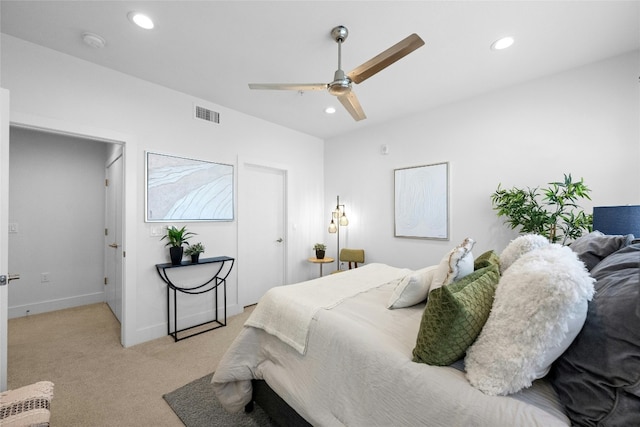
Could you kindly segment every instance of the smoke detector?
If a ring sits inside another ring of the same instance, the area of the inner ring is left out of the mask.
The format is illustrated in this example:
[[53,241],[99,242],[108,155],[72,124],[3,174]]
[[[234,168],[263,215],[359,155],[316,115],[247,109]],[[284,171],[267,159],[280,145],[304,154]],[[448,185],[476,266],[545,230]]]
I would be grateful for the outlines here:
[[84,43],[91,47],[99,49],[99,48],[103,48],[106,44],[106,42],[104,38],[98,35],[93,33],[85,32],[82,36]]

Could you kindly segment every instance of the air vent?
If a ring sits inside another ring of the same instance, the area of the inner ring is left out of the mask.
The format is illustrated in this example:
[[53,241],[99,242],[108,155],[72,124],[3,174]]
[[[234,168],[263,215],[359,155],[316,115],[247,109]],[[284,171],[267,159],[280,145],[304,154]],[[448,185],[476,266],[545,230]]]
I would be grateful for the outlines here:
[[215,123],[220,123],[220,115],[219,113],[203,107],[195,105],[195,118],[204,120]]

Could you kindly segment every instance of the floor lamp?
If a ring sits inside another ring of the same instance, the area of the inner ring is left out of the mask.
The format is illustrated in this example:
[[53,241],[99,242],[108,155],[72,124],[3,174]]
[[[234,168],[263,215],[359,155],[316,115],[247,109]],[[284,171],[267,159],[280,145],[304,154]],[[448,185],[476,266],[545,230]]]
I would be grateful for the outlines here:
[[337,263],[337,270],[340,270],[340,226],[347,226],[349,222],[346,216],[345,211],[345,205],[341,205],[339,200],[339,196],[337,196],[337,202],[335,210],[332,212],[332,216],[330,224],[328,228],[329,233],[337,233],[337,251],[336,255]]

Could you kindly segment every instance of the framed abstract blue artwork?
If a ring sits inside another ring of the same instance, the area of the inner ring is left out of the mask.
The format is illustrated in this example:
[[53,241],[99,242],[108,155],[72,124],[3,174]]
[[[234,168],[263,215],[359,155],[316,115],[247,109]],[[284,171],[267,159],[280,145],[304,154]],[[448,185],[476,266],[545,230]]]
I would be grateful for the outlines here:
[[232,221],[234,218],[234,167],[231,165],[150,152],[146,152],[145,222]]

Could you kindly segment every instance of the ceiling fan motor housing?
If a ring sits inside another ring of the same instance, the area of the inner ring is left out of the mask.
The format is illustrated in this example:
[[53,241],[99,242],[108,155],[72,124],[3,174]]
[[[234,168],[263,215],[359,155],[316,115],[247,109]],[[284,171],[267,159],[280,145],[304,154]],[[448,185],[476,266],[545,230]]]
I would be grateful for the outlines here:
[[351,91],[351,81],[345,74],[343,70],[339,69],[335,72],[333,82],[329,83],[328,88],[328,92],[333,95],[338,96],[345,95]]

